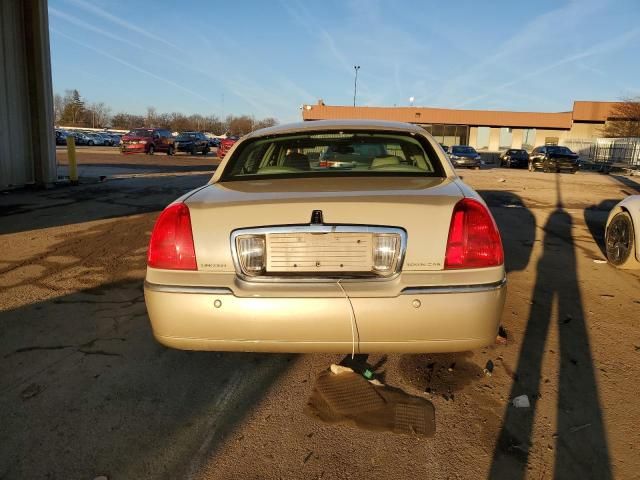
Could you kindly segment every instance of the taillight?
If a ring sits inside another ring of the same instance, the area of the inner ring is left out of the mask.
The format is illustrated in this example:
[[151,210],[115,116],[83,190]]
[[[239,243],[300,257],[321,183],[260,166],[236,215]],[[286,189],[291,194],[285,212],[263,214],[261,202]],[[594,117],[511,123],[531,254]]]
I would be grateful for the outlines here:
[[149,267],[162,269],[185,270],[197,270],[197,266],[190,217],[189,208],[183,203],[178,203],[169,206],[161,213],[155,225],[152,233],[149,247],[147,263]]
[[503,250],[500,235],[494,220],[486,207],[476,200],[465,198],[458,202],[454,208],[449,231],[445,260],[445,269],[467,269],[488,267],[501,265],[504,260]]

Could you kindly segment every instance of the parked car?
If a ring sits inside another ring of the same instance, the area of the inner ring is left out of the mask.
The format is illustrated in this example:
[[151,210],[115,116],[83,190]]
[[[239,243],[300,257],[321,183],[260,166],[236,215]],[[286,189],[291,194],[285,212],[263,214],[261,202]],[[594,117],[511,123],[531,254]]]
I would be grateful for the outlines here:
[[177,152],[186,152],[192,155],[196,155],[198,153],[205,155],[210,152],[209,140],[202,132],[181,132],[175,139],[175,148]]
[[97,145],[97,146],[101,146],[105,145],[105,140],[100,134],[96,133],[87,133],[86,135],[89,139],[88,141],[88,145],[92,146]]
[[122,137],[121,148],[121,153],[144,153],[152,155],[156,152],[164,152],[168,155],[173,155],[175,151],[175,141],[169,130],[158,128],[138,128],[130,131]]
[[108,146],[113,146],[114,142],[113,137],[109,134],[105,132],[100,132],[95,134],[101,137],[103,141],[103,145]]
[[559,172],[566,171],[573,174],[579,169],[579,156],[568,148],[564,146],[549,145],[537,147],[533,150],[529,156],[529,170],[534,171],[541,170],[545,172]]
[[605,230],[605,248],[608,261],[616,267],[625,269],[636,268],[640,268],[640,195],[632,195],[627,197],[616,205],[611,211],[608,217]]
[[529,155],[526,150],[522,149],[509,149],[500,155],[499,160],[499,166],[509,168],[528,168],[529,160]]
[[462,145],[453,145],[450,150],[449,157],[456,168],[463,167],[478,169],[481,167],[481,157],[473,147]]
[[[179,349],[229,351],[370,353],[375,352],[446,352],[470,350],[494,343],[506,296],[504,258],[499,230],[482,198],[460,179],[433,137],[421,127],[409,124],[377,121],[336,120],[307,122],[261,129],[242,138],[225,158],[208,184],[182,196],[161,213],[151,234],[144,291],[146,304],[155,337],[162,344]],[[370,164],[337,169],[311,167],[308,158],[325,149],[339,150],[338,146],[394,153],[373,158]]]
[[56,145],[66,145],[67,143],[67,134],[65,131],[61,130],[55,130],[55,141]]
[[67,134],[74,137],[76,145],[83,146],[89,145],[89,141],[93,142],[93,140],[83,133],[78,131],[74,131]]
[[217,152],[217,157],[221,159],[224,157],[231,147],[235,144],[239,137],[231,136],[220,140]]
[[213,137],[209,139],[209,143],[210,147],[219,147],[220,143],[220,139],[216,137]]

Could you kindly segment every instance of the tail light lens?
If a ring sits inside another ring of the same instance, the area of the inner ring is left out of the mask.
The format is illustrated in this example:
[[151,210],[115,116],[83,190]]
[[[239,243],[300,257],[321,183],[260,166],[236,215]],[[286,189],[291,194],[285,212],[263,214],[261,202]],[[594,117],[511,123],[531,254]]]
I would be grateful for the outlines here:
[[236,238],[236,248],[241,267],[244,273],[248,275],[258,275],[264,271],[266,262],[265,235],[241,235]]
[[445,260],[445,269],[467,269],[497,266],[503,264],[504,256],[500,235],[494,220],[486,207],[476,200],[465,198],[458,202],[454,208],[449,231]]
[[377,273],[384,276],[389,276],[395,272],[399,256],[401,243],[399,234],[375,234],[373,238],[373,270]]
[[169,206],[162,212],[155,224],[151,237],[148,254],[148,266],[153,268],[179,270],[197,270],[197,266],[189,210],[185,203],[178,203]]

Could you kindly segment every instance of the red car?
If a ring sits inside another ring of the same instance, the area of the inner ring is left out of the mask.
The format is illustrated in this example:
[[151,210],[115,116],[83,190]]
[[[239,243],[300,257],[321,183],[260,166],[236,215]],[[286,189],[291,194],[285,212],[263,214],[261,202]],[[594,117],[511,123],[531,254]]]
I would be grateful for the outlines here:
[[218,158],[222,159],[234,144],[235,144],[239,137],[228,137],[224,139],[221,139],[218,147],[217,154]]
[[121,150],[122,153],[144,153],[152,155],[156,152],[164,152],[168,155],[173,155],[175,151],[175,141],[169,130],[158,128],[138,128],[130,131],[122,137]]

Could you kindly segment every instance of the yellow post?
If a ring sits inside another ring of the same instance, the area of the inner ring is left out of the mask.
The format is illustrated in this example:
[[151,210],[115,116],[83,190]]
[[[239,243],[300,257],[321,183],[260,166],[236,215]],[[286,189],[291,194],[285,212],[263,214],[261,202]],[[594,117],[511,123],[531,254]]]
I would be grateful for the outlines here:
[[72,185],[77,185],[78,183],[77,163],[76,159],[75,138],[71,135],[67,135],[67,149],[69,169],[69,175],[70,181]]

